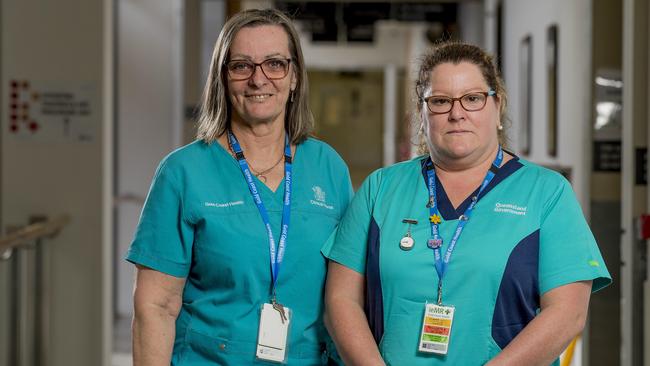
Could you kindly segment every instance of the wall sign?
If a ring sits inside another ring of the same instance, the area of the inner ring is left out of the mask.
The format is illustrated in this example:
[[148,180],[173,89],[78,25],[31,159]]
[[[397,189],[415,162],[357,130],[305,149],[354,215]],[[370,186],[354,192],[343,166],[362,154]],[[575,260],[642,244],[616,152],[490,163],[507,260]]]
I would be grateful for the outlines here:
[[593,171],[602,172],[621,172],[621,141],[594,141],[593,146],[594,146],[593,155]]
[[636,185],[647,185],[647,148],[635,148],[635,181]]
[[67,142],[71,141],[82,142],[89,142],[94,140],[96,133],[98,113],[97,109],[99,104],[96,100],[96,89],[93,84],[73,85],[64,82],[52,83],[35,82],[28,80],[9,80],[7,104],[8,118],[5,125],[9,137],[28,140],[56,142]]

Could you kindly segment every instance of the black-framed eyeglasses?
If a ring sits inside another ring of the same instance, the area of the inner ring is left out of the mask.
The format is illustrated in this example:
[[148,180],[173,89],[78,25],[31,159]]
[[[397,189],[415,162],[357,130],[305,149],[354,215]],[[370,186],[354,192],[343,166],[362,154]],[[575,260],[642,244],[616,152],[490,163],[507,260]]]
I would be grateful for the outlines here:
[[259,66],[265,76],[270,80],[275,80],[282,79],[287,76],[289,70],[289,66],[291,62],[290,58],[272,58],[264,60],[260,63],[255,63],[249,60],[232,60],[225,63],[230,79],[234,81],[239,81],[249,79],[254,73],[256,68]]
[[434,114],[444,114],[449,112],[452,110],[454,102],[458,101],[465,110],[470,112],[482,110],[485,106],[489,96],[494,96],[497,94],[493,89],[486,92],[474,92],[468,93],[460,97],[455,98],[444,96],[430,96],[425,98],[421,98],[421,101],[425,102],[430,112]]

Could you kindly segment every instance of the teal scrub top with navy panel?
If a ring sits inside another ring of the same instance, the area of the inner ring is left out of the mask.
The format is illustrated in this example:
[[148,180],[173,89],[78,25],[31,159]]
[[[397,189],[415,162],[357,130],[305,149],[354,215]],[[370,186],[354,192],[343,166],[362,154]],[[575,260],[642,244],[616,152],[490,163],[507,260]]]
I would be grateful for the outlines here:
[[[375,171],[368,177],[356,194],[337,230],[336,238],[322,248],[325,256],[366,276],[365,311],[369,324],[384,360],[390,365],[483,365],[501,351],[538,314],[541,295],[556,287],[582,280],[593,280],[593,292],[606,286],[611,280],[595,241],[569,183],[557,173],[515,157],[503,165],[481,195],[452,255],[443,284],[443,304],[456,307],[448,353],[444,356],[418,352],[418,341],[426,302],[435,302],[437,298],[438,275],[435,270],[433,251],[425,244],[431,234],[427,208],[428,192],[423,172],[425,156]],[[472,195],[456,209],[452,206],[441,183],[437,181],[437,201],[443,221],[440,225],[444,253],[457,226],[458,218],[470,204]],[[402,222],[404,218],[416,219],[418,223],[410,227],[415,244],[411,251],[400,250],[399,241],[408,232],[408,224]]]
[[[263,303],[269,301],[271,285],[270,261],[268,235],[238,164],[220,144],[197,141],[172,153],[161,162],[149,192],[133,242],[126,256],[127,260],[176,277],[186,277],[182,308],[176,323],[176,336],[172,360],[172,365],[239,365],[265,362],[255,360],[256,343],[260,310]],[[284,259],[280,271],[277,286],[277,300],[292,310],[288,350],[288,365],[320,365],[323,361],[324,344],[328,339],[322,323],[322,299],[327,262],[320,252],[320,248],[334,230],[353,195],[347,166],[331,147],[314,139],[309,139],[297,146],[293,162],[291,218]],[[279,238],[284,192],[284,182],[274,192],[257,179],[257,185],[269,214],[275,238]]]

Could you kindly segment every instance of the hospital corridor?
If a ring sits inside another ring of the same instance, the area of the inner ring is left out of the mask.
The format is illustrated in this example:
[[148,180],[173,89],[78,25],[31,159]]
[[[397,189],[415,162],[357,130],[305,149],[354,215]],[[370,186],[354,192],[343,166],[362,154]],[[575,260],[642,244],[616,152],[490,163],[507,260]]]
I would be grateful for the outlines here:
[[[442,97],[417,95],[418,68],[425,52],[444,41],[455,40],[475,45],[492,55],[507,90],[507,112],[498,125],[507,154],[561,174],[568,181],[605,263],[589,262],[612,276],[612,284],[591,294],[585,327],[565,348],[556,364],[567,366],[650,366],[650,193],[647,150],[650,143],[650,1],[644,0],[4,0],[0,4],[0,366],[133,366],[132,326],[136,269],[131,244],[145,232],[139,225],[145,202],[163,196],[151,182],[169,179],[164,170],[168,154],[196,141],[200,122],[205,119],[204,86],[214,78],[212,60],[218,58],[219,34],[230,18],[247,9],[278,9],[289,17],[298,34],[304,65],[295,58],[256,60],[218,60],[230,82],[264,76],[276,84],[295,68],[304,67],[309,91],[302,93],[293,83],[285,96],[293,104],[294,96],[310,106],[314,121],[312,137],[329,145],[348,167],[351,186],[358,193],[367,177],[382,168],[419,157],[427,131],[416,122],[423,110],[431,115],[482,110],[495,96],[493,89]],[[304,192],[296,185],[293,193],[307,197],[291,224],[310,222],[309,212],[333,211],[339,187],[311,182]],[[417,234],[436,232],[433,210],[424,223],[400,215],[404,242],[395,241],[393,250],[408,253]],[[301,149],[293,159],[288,140],[267,169],[251,169],[258,185],[272,179],[275,168],[296,166],[295,180],[303,179],[299,169]],[[185,240],[205,240],[201,235],[187,236],[182,222],[176,227],[153,227],[163,235],[179,232],[185,249]],[[228,133],[223,136],[223,152],[241,163],[243,155]],[[507,199],[498,203],[514,217],[527,215],[526,207],[513,206]],[[200,204],[228,210],[244,202],[214,200]],[[170,267],[186,274],[183,259],[174,252]],[[231,344],[217,342],[204,346],[229,355]],[[289,175],[279,175],[279,191],[290,192]],[[391,210],[406,202],[409,192],[397,193]],[[427,166],[422,162],[423,194],[435,195],[435,186],[425,192]],[[276,301],[274,276],[272,306],[285,317],[284,308]],[[282,201],[268,209],[285,219]],[[229,280],[233,270],[215,268],[215,273]],[[256,285],[243,281],[232,285],[248,291]],[[321,165],[312,167],[319,174],[337,169]],[[416,241],[413,253],[432,242]],[[228,116],[242,112],[228,104]],[[186,218],[183,206],[173,213]],[[307,236],[321,235],[315,227]],[[293,250],[289,241],[287,259]]]

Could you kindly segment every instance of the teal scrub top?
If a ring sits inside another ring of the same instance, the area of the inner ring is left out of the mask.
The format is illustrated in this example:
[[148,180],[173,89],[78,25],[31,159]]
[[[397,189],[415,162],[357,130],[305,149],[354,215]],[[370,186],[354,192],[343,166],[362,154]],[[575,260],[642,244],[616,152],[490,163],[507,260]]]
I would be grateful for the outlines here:
[[[173,276],[187,278],[182,297],[182,308],[176,323],[176,334],[171,365],[183,366],[212,364],[227,365],[266,364],[255,359],[257,335],[261,306],[270,299],[271,277],[268,235],[237,161],[218,143],[207,144],[202,141],[197,141],[170,153],[159,165],[144,206],[134,239],[126,256],[126,260]],[[292,310],[292,321],[289,332],[287,365],[321,365],[326,359],[325,344],[329,339],[322,322],[324,284],[326,273],[326,261],[319,249],[335,229],[352,196],[352,188],[347,167],[338,154],[327,144],[311,138],[297,146],[293,162],[293,176],[291,202],[291,218],[284,257],[276,288],[278,301]],[[279,238],[284,192],[284,182],[274,192],[257,179],[256,184],[269,215],[275,238]]]
[[[431,234],[428,207],[428,191],[423,170],[424,156],[376,171],[369,176],[356,194],[338,228],[335,238],[322,248],[325,256],[365,276],[365,310],[369,325],[382,356],[388,365],[483,365],[500,352],[539,313],[540,297],[546,292],[559,286],[582,280],[593,280],[593,292],[610,283],[611,278],[569,183],[559,174],[516,157],[503,165],[481,195],[455,247],[444,278],[442,303],[455,308],[448,353],[444,356],[418,352],[418,343],[426,303],[436,303],[439,279],[434,266],[434,252],[425,245]],[[458,221],[478,189],[456,208],[452,206],[441,183],[437,180],[437,202],[442,218],[440,232],[444,241],[441,253],[445,253]],[[410,252],[399,248],[400,240],[409,232],[409,224],[402,222],[405,218],[417,220],[417,224],[410,224],[410,233],[415,242]]]

